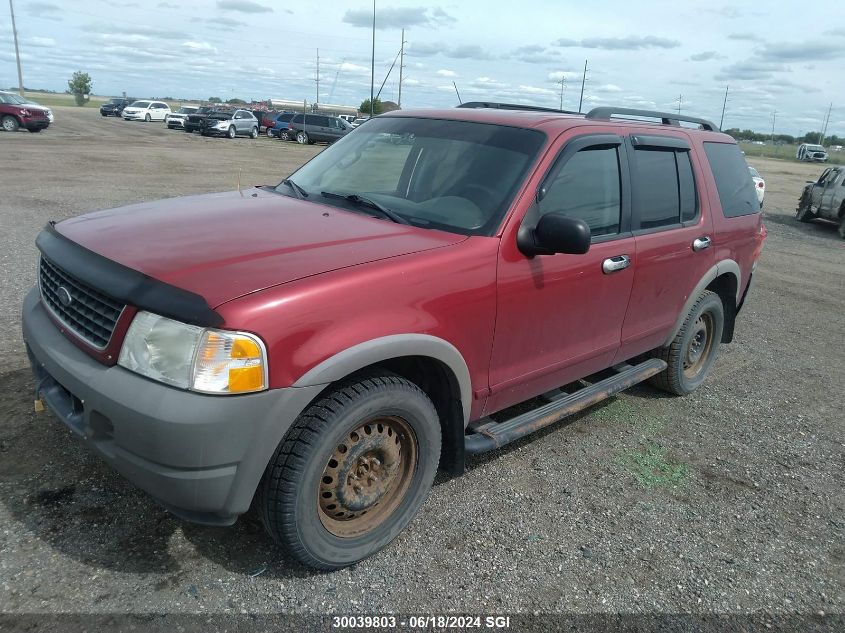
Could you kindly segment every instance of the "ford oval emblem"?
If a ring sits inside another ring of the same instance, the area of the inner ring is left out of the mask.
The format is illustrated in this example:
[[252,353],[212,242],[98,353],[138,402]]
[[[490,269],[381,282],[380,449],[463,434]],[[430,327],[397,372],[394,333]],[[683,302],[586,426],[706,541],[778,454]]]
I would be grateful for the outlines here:
[[61,304],[65,307],[69,307],[73,301],[73,299],[68,289],[61,285],[57,290],[58,299]]

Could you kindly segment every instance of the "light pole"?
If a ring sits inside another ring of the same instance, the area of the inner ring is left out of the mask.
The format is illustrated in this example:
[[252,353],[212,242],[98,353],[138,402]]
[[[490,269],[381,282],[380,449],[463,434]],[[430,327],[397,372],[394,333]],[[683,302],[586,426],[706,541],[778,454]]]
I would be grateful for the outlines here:
[[18,39],[15,20],[13,4],[13,0],[9,0],[10,8],[11,20],[17,67],[17,70],[19,82],[19,92],[22,97],[24,94],[24,85],[22,77],[22,72],[20,58]]
[[372,45],[371,68],[371,80],[370,103],[370,118],[374,117],[374,68],[375,46],[376,13],[376,2],[373,0],[373,11],[372,34]]
[[565,76],[562,75],[559,81],[557,82],[560,86],[560,102],[559,109],[563,111],[563,97],[565,92],[566,82]]

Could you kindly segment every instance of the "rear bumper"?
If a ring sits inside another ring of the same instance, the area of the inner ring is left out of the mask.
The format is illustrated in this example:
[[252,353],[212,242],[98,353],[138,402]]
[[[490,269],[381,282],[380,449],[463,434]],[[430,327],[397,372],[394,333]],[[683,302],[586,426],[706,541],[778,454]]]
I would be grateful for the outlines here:
[[71,344],[51,322],[35,288],[26,297],[23,307],[23,335],[36,379],[36,390],[50,410],[102,459],[176,515],[198,523],[224,525],[233,523],[238,515],[246,511],[273,451],[298,415],[320,391],[321,387],[289,388],[239,396],[210,396],[179,390],[149,380],[117,366],[104,366]]

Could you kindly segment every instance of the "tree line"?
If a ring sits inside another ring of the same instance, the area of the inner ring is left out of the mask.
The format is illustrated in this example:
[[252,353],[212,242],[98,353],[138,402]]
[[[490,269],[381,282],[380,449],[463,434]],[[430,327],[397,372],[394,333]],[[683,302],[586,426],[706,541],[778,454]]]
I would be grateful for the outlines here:
[[[802,136],[796,136],[785,134],[774,134],[774,143],[793,144],[807,143],[814,144],[818,144],[821,139],[821,132],[817,131],[813,132],[808,132]],[[769,142],[773,139],[771,134],[759,133],[749,129],[741,130],[738,128],[731,128],[723,131],[734,138],[739,141],[760,141]],[[836,135],[830,135],[825,137],[824,142],[828,145],[845,145],[845,139],[841,138]]]

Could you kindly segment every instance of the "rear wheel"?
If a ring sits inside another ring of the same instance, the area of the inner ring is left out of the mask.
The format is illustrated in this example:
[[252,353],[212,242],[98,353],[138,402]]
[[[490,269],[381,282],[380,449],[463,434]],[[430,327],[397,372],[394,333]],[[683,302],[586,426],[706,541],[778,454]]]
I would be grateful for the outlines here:
[[273,138],[274,134],[273,133],[273,128],[271,127],[267,127],[265,132],[267,137],[269,138]]
[[439,420],[431,401],[415,384],[395,375],[385,374],[360,379],[340,386],[310,406],[295,422],[277,449],[266,470],[258,491],[257,501],[263,524],[272,537],[304,564],[321,569],[335,569],[350,565],[377,552],[391,542],[414,517],[428,494],[438,467],[441,437]]
[[678,395],[686,395],[697,389],[704,380],[714,360],[721,341],[724,324],[724,308],[720,297],[714,292],[704,291],[691,309],[678,333],[668,347],[658,349],[653,352],[654,356],[667,362],[667,369],[651,378],[650,383],[668,392]]
[[259,135],[259,132],[257,127],[253,127],[250,135],[252,139],[257,139]]
[[840,236],[845,240],[845,208],[842,213],[841,211],[838,231]]
[[280,130],[278,136],[279,140],[285,141],[289,141],[291,139],[291,135],[289,130]]
[[301,131],[296,134],[296,141],[301,144],[309,144],[310,140],[309,136],[305,131]]
[[230,126],[228,129],[228,138],[233,139],[236,137],[236,131],[234,126]]
[[10,115],[6,115],[0,121],[0,125],[2,125],[3,130],[9,132],[15,132],[19,130],[20,125],[17,119]]
[[149,113],[145,115],[145,119],[144,119],[147,123],[151,122],[151,116]]

